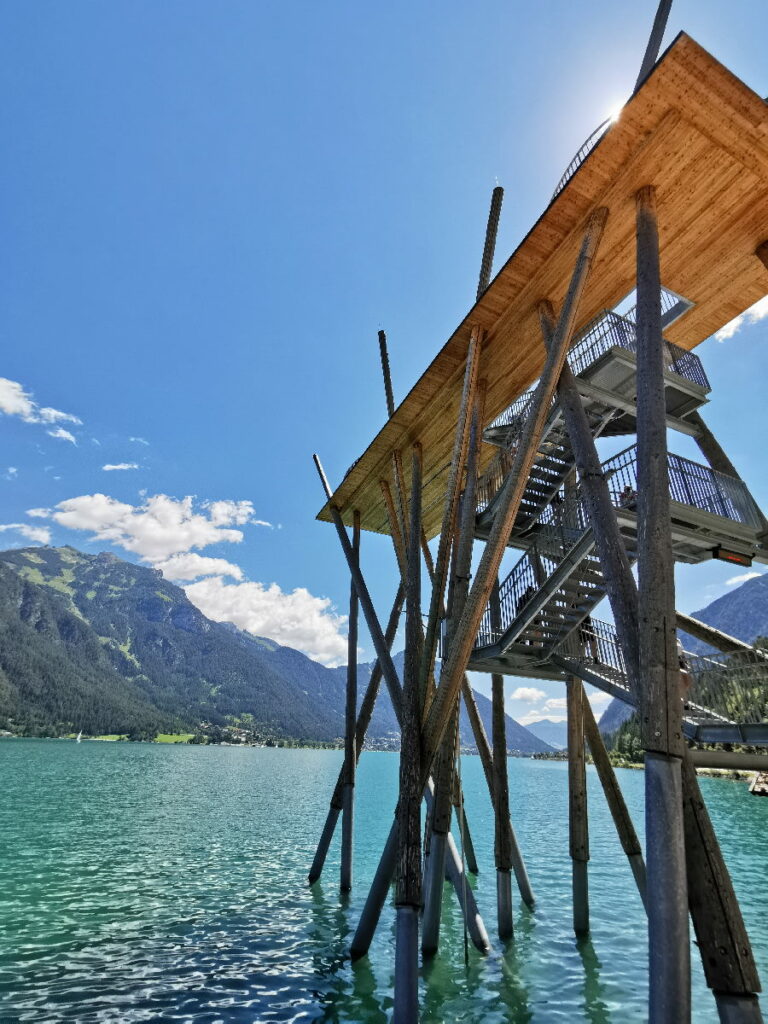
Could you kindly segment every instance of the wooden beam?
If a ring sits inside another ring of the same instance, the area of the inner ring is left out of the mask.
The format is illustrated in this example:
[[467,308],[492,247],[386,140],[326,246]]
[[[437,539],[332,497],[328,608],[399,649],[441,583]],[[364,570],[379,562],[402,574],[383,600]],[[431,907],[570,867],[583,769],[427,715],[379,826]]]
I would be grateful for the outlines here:
[[[328,814],[308,877],[308,881],[311,886],[320,878],[339,816],[343,806],[343,788],[347,772],[345,763],[341,768],[331,799]],[[357,717],[355,737],[355,760],[359,760],[379,689],[382,676],[381,667],[377,658]],[[404,586],[400,584],[392,608],[385,634],[385,641],[390,651],[394,641],[405,597]]]
[[442,524],[432,584],[432,591],[421,666],[421,690],[425,690],[427,680],[434,669],[435,656],[441,611],[443,607],[451,544],[453,540],[453,528],[461,485],[461,478],[466,449],[468,444],[471,416],[477,384],[480,353],[484,333],[476,327],[472,332],[467,354],[462,395],[455,431],[453,449],[446,488]]
[[491,279],[498,227],[504,192],[503,187],[497,186],[493,189],[487,225],[477,293],[478,301],[486,290]]
[[421,780],[421,714],[419,694],[419,671],[422,637],[421,608],[421,557],[420,546],[421,524],[422,463],[421,445],[415,444],[412,453],[411,520],[409,525],[408,572],[406,583],[406,625],[399,783],[398,826],[398,862],[396,880],[396,940],[393,1020],[399,1024],[411,1024],[418,1019],[418,936],[421,901],[421,803],[424,785]]
[[676,611],[675,615],[677,628],[704,642],[709,644],[716,649],[724,653],[732,653],[740,651],[749,651],[761,658],[768,658],[767,654],[747,643],[721,631],[692,617]]
[[[356,748],[358,615],[359,603],[353,581],[351,585],[348,631],[348,651],[346,701],[345,708],[345,745],[342,834],[340,881],[341,892],[349,892],[352,887],[353,865],[354,793],[357,759]],[[359,566],[360,534],[360,514],[356,510],[354,514],[353,537],[352,545],[355,559]]]
[[[700,791],[691,757],[686,753],[682,768],[689,895],[690,907],[707,983],[714,990],[721,1020],[758,1024],[762,1019],[756,995],[761,989],[749,939],[727,869],[703,798]],[[734,1012],[734,1003],[739,1012]]]
[[589,850],[585,751],[584,742],[584,720],[583,705],[586,701],[582,681],[569,675],[566,681],[567,703],[569,821],[569,850],[572,862],[573,922],[575,934],[581,936],[589,933],[588,873]]
[[498,502],[496,515],[461,618],[456,628],[447,659],[443,661],[440,683],[430,708],[424,731],[425,766],[430,764],[446,728],[491,590],[494,585],[542,433],[549,407],[565,358],[574,327],[579,301],[601,237],[608,214],[607,208],[599,208],[590,218],[586,227],[557,329],[522,435],[520,444]]
[[687,1024],[691,1015],[690,964],[685,847],[683,828],[681,760],[684,751],[674,609],[674,566],[670,528],[670,503],[667,460],[658,230],[654,187],[646,186],[636,194],[637,286],[637,333],[638,451],[638,607],[640,694],[640,717],[645,757],[646,826],[649,940],[649,1023],[654,1024],[671,1021]]
[[504,700],[504,675],[492,674],[493,788],[494,818],[494,850],[497,875],[497,921],[499,937],[503,942],[514,938],[514,926],[511,885],[512,851],[507,762],[507,745]]
[[588,700],[583,700],[582,707],[585,736],[622,847],[627,857],[644,906],[646,902],[646,872],[640,843],[625,802],[599,728]]
[[641,66],[633,93],[637,92],[644,81],[652,71],[657,61],[672,2],[672,0],[660,0]]
[[385,393],[387,412],[389,419],[394,415],[395,407],[387,345],[386,334],[384,330],[378,330],[378,337]]

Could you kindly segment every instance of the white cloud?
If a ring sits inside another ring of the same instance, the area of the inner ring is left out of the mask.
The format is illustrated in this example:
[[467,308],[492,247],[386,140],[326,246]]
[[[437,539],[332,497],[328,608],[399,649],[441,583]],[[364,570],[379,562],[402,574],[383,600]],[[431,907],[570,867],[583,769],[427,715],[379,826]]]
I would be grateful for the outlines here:
[[18,467],[8,466],[5,475],[5,479],[9,480],[13,480],[17,478],[18,474]]
[[19,416],[23,421],[31,423],[45,423],[68,422],[79,425],[82,421],[78,417],[50,407],[40,407],[35,401],[31,393],[26,391],[20,383],[4,378],[0,378],[0,413],[8,415]]
[[546,697],[545,691],[534,687],[521,686],[516,688],[509,698],[512,700],[517,700],[529,703],[537,703]]
[[118,501],[100,493],[69,498],[55,506],[49,515],[61,526],[93,533],[96,539],[109,541],[140,556],[143,560],[153,563],[195,548],[203,548],[218,542],[239,543],[243,538],[243,531],[225,527],[224,523],[236,521],[242,525],[247,522],[246,509],[252,516],[253,508],[250,502],[216,503],[231,506],[229,518],[219,506],[215,523],[210,515],[194,512],[192,497],[177,499],[161,494],[148,497],[140,507]]
[[[90,533],[94,539],[107,541],[135,554],[164,573],[168,580],[192,581],[185,588],[188,597],[207,616],[216,621],[229,621],[244,629],[306,652],[308,656],[332,667],[347,662],[346,617],[336,614],[329,598],[318,598],[302,587],[285,594],[278,585],[246,581],[241,567],[224,559],[199,555],[194,551],[220,542],[239,543],[243,538],[243,525],[271,525],[255,517],[252,502],[223,500],[201,503],[196,510],[192,497],[177,499],[161,494],[146,498],[141,505],[132,505],[99,493],[67,499],[51,509],[33,508],[26,513],[34,518],[49,518],[61,526]],[[224,577],[230,577],[237,582],[227,583]]]
[[139,437],[128,437],[129,442],[138,443],[145,446],[149,446],[149,442],[143,438]]
[[548,715],[549,712],[558,712],[565,711],[567,707],[567,697],[562,697],[560,698],[549,698],[543,706],[543,713]]
[[222,558],[206,557],[191,552],[175,555],[168,559],[154,563],[154,567],[161,570],[166,579],[173,581],[185,581],[190,582],[204,576],[229,576],[239,581],[243,580],[244,574],[240,567]]
[[765,296],[751,307],[731,321],[714,334],[715,339],[721,342],[731,338],[747,323],[755,323],[765,318],[768,314],[768,296]]
[[63,428],[59,427],[52,430],[47,431],[48,435],[53,438],[65,440],[75,445],[77,444],[75,436],[69,431]]
[[102,471],[122,471],[135,470],[139,468],[139,463],[119,463],[117,464],[106,464],[102,466]]
[[599,708],[609,703],[613,699],[611,695],[603,692],[598,692],[589,695],[588,699],[590,704],[594,708]]
[[727,586],[731,586],[740,584],[763,575],[761,572],[753,571],[737,575],[730,578],[725,581]]
[[51,533],[49,528],[45,527],[30,526],[29,524],[0,524],[0,532],[4,532],[10,530],[17,532],[27,539],[43,544],[49,544],[51,539]]
[[566,721],[566,716],[558,714],[548,714],[544,709],[531,709],[521,716],[514,716],[520,724],[526,726],[546,718],[550,721],[559,722]]
[[284,593],[275,582],[269,586],[256,582],[226,584],[220,575],[191,584],[185,588],[188,597],[206,616],[217,621],[228,621],[249,632],[270,638],[281,644],[302,650],[311,658],[332,667],[346,663],[347,653],[347,639],[340,631],[346,624],[346,617],[336,614],[329,598],[317,598],[304,588],[297,588],[290,593]]

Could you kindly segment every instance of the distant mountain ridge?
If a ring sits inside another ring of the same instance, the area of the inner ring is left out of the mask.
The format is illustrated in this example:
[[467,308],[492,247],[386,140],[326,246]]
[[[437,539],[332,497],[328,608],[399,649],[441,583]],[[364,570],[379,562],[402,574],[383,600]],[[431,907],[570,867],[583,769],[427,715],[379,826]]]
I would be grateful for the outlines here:
[[[716,599],[702,609],[692,613],[692,617],[725,633],[751,644],[760,636],[768,636],[768,572],[745,582],[731,591]],[[606,734],[613,732],[633,714],[633,708],[615,697],[606,708],[599,722],[600,731]],[[703,653],[713,650],[711,646],[681,631],[680,636],[684,649],[693,653]]]
[[567,747],[567,721],[554,721],[549,718],[527,723],[526,729],[554,748],[561,750]]
[[[333,743],[343,735],[346,668],[327,669],[300,652],[204,617],[180,588],[163,579],[159,571],[127,562],[109,553],[89,555],[72,548],[37,547],[0,552],[0,727],[35,735],[58,735],[82,730],[87,734],[151,735],[157,732],[193,731],[204,721],[220,727],[242,719],[252,723],[261,736]],[[372,741],[396,743],[399,731],[391,704],[383,686],[368,730]],[[528,753],[539,751],[541,741],[508,718],[509,748]],[[373,664],[358,666],[358,689],[362,698]],[[477,693],[479,707],[490,735],[490,702]],[[462,741],[471,742],[468,733],[462,728]]]

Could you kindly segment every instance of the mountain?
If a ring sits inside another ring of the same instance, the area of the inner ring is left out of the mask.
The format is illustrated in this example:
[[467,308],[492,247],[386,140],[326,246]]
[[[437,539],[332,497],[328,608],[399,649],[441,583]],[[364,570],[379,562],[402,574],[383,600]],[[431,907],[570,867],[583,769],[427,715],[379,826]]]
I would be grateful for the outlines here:
[[[768,573],[747,581],[735,589],[715,600],[701,610],[693,612],[692,617],[748,643],[754,643],[759,636],[768,636]],[[606,708],[599,722],[600,731],[606,734],[613,732],[632,715],[633,709],[622,701],[614,699]],[[680,636],[685,650],[695,653],[703,653],[713,650],[709,645],[681,631]]]
[[[295,650],[206,618],[189,600],[182,589],[164,580],[159,571],[127,562],[107,553],[88,555],[71,548],[41,547],[0,551],[0,727],[31,735],[59,735],[81,730],[87,734],[125,734],[148,737],[158,732],[196,731],[203,722],[214,728],[238,723],[260,737],[332,742],[343,736],[346,668],[325,668]],[[398,726],[384,686],[368,731],[372,741],[396,744]],[[509,718],[510,746],[533,753],[539,740],[516,732],[519,725]],[[373,665],[360,665],[358,671],[359,694],[364,693]]]
[[[732,591],[717,599],[701,610],[693,612],[692,617],[746,642],[753,643],[757,637],[768,635],[768,573],[747,581]],[[693,653],[703,653],[711,649],[707,644],[687,634],[682,634],[683,647]]]
[[529,723],[526,728],[537,737],[556,749],[561,750],[567,748],[567,723],[564,721],[553,721],[549,719],[545,719]]

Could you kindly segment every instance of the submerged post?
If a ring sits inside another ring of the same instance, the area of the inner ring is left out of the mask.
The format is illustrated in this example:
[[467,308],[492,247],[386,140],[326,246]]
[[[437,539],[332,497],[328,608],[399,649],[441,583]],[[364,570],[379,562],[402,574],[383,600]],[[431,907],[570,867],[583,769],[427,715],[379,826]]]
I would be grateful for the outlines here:
[[[504,675],[493,673],[492,678],[493,798],[495,819],[494,848],[497,876],[497,922],[499,938],[504,941],[514,938],[511,879],[512,857],[512,833],[509,809],[509,800],[505,714]],[[490,598],[491,627],[494,632],[500,630],[500,610],[498,577]]]
[[661,316],[659,241],[654,187],[646,186],[636,196],[637,266],[637,364],[639,651],[641,721],[645,759],[647,872],[649,936],[649,1019],[652,1024],[673,1021],[683,1024],[691,1020],[690,949],[683,813],[681,762],[685,747],[682,731],[682,714],[675,627],[674,568],[671,539]]
[[572,862],[573,916],[574,932],[581,937],[589,932],[588,870],[589,850],[583,704],[586,699],[581,681],[571,676],[566,679],[567,699],[568,770],[569,806],[569,845]]
[[[352,581],[350,596],[350,608],[348,630],[348,649],[347,682],[345,714],[345,755],[344,768],[345,776],[343,792],[342,831],[340,886],[342,892],[349,892],[352,887],[353,824],[354,820],[354,792],[357,760],[356,749],[358,615],[359,605],[356,588]],[[353,549],[355,560],[359,563],[361,520],[359,511],[355,510],[353,516]]]

